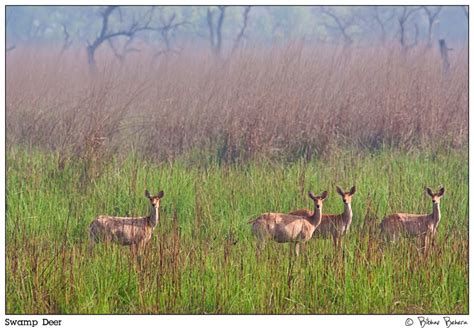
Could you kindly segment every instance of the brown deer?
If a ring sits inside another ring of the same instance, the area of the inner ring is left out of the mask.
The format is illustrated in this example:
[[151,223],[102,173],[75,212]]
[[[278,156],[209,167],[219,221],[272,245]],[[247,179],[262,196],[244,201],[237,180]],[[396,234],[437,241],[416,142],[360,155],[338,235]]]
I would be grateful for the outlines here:
[[146,244],[151,238],[153,231],[159,220],[159,213],[160,201],[164,194],[162,190],[155,196],[151,196],[147,189],[144,194],[150,200],[150,215],[143,217],[121,217],[102,215],[93,220],[89,226],[90,246],[90,252],[95,244],[101,241],[110,241],[122,245],[130,245],[133,253],[142,252]]
[[[316,229],[312,235],[316,238],[327,238],[332,237],[335,249],[338,249],[342,247],[342,239],[350,227],[352,220],[351,200],[356,191],[356,186],[352,187],[349,192],[344,192],[338,185],[336,189],[339,195],[341,195],[344,205],[344,210],[342,214],[335,215],[331,214],[322,214],[321,224]],[[307,209],[301,209],[288,213],[291,215],[295,215],[307,217],[312,217],[312,212]]]
[[437,193],[433,193],[432,189],[428,187],[425,188],[425,192],[431,197],[433,205],[432,213],[421,215],[417,214],[397,213],[386,216],[382,221],[380,225],[380,229],[383,234],[393,240],[398,236],[404,234],[411,237],[418,237],[422,239],[423,245],[423,250],[428,251],[430,241],[434,246],[434,238],[441,218],[440,211],[440,200],[446,191],[442,185]]
[[327,197],[328,193],[325,190],[321,195],[315,196],[313,192],[309,192],[310,197],[314,203],[314,211],[312,216],[306,217],[294,215],[290,215],[281,213],[266,213],[247,223],[252,224],[252,231],[258,240],[258,248],[260,251],[264,240],[271,239],[279,243],[284,243],[289,242],[294,243],[295,251],[296,255],[299,255],[300,245],[304,245],[312,236],[314,231],[321,222],[321,218],[323,202]]

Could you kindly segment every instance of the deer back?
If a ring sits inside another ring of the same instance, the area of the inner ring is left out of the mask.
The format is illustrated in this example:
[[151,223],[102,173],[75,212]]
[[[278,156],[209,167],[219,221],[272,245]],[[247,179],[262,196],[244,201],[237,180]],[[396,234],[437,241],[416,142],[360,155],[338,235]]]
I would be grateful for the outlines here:
[[323,214],[322,216],[321,223],[316,229],[314,233],[314,237],[320,237],[324,238],[332,236],[343,230],[344,225],[342,219],[342,215]]
[[289,213],[289,215],[294,215],[306,217],[310,217],[312,216],[314,212],[308,209],[298,209],[300,210],[296,210]]
[[[324,238],[329,237],[336,233],[338,230],[340,231],[344,229],[345,227],[341,214],[337,215],[327,214],[323,214],[320,225],[315,229],[313,233],[314,237],[320,237]],[[306,218],[313,216],[314,212],[308,209],[301,209],[290,212],[289,214],[292,215],[302,216]]]
[[151,226],[149,217],[142,217],[138,218],[128,217],[120,217],[100,216],[91,223],[90,228],[91,236],[97,240],[104,239],[113,241],[123,245],[137,244],[141,242],[147,242],[151,237],[153,227]]
[[421,235],[432,229],[434,226],[431,215],[427,214],[423,215],[400,213],[396,213],[387,216],[383,219],[381,224],[381,228],[384,233],[395,234],[405,233],[410,236],[414,236]]
[[278,242],[286,242],[309,239],[312,235],[315,227],[306,219],[300,216],[280,213],[266,213],[254,220],[252,224],[252,230],[254,234],[262,238],[266,235]]

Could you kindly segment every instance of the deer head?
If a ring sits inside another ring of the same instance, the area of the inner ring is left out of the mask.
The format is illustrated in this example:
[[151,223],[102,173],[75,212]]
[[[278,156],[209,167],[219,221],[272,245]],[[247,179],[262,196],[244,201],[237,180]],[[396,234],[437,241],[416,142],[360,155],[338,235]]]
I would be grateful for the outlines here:
[[356,191],[356,187],[354,185],[348,192],[344,192],[339,186],[336,186],[337,193],[342,197],[344,203],[346,204],[350,204],[352,196],[354,195]]
[[314,202],[314,204],[315,208],[320,209],[322,208],[323,202],[327,197],[328,195],[327,191],[325,191],[319,195],[317,196],[316,197],[312,191],[309,192],[309,196]]
[[427,194],[431,197],[433,203],[435,204],[439,204],[441,198],[444,194],[445,190],[443,186],[440,186],[440,188],[438,192],[437,193],[433,193],[432,189],[428,187],[425,187],[425,190]]
[[161,199],[164,195],[164,191],[160,191],[156,196],[151,196],[148,190],[145,190],[145,196],[149,199],[151,206],[151,214],[150,216],[151,224],[154,228],[155,227],[158,221],[160,203]]

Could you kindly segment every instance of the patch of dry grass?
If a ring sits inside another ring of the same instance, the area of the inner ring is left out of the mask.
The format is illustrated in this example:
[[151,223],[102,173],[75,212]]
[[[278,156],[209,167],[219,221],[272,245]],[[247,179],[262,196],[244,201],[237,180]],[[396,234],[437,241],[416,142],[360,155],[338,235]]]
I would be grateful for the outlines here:
[[463,147],[467,142],[468,122],[467,57],[464,51],[451,55],[452,69],[449,75],[443,75],[441,60],[436,50],[425,52],[420,50],[404,55],[391,48],[356,49],[320,48],[295,43],[281,48],[243,51],[228,60],[216,60],[205,53],[188,51],[176,56],[154,59],[146,54],[133,55],[123,66],[105,53],[100,60],[101,72],[92,77],[81,54],[70,54],[60,58],[50,51],[31,50],[9,54],[7,64],[7,126],[9,143],[21,143],[61,150],[67,159],[69,154],[101,158],[104,152],[126,152],[132,149],[161,160],[168,160],[189,152],[212,156],[224,162],[248,160],[257,156],[296,158],[327,154],[349,147],[376,150],[386,146],[407,150],[420,147],[439,149]]

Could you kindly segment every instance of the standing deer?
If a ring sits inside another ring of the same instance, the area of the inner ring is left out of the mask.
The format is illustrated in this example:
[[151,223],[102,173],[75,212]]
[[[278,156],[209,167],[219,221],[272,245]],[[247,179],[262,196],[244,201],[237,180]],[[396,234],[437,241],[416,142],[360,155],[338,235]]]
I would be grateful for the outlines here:
[[252,224],[252,231],[258,240],[258,248],[260,251],[264,240],[271,239],[279,243],[284,243],[289,242],[294,243],[295,251],[296,255],[299,255],[300,245],[304,245],[312,236],[314,231],[321,223],[321,218],[323,202],[327,197],[328,193],[325,190],[321,195],[315,196],[313,192],[309,192],[309,197],[314,201],[314,211],[312,216],[306,217],[294,215],[290,215],[281,213],[266,213],[247,223]]
[[[321,224],[316,229],[313,234],[314,237],[319,238],[328,238],[332,236],[335,249],[340,249],[342,246],[342,239],[350,227],[352,220],[351,200],[356,191],[356,186],[352,187],[349,192],[344,192],[338,185],[336,189],[339,195],[341,195],[344,205],[344,210],[342,214],[335,215],[331,214],[322,214]],[[311,217],[312,215],[311,211],[307,209],[299,209],[288,214],[307,217]]]
[[155,196],[151,196],[147,189],[144,194],[150,200],[150,215],[143,217],[121,217],[102,215],[93,220],[89,226],[90,246],[91,251],[96,242],[103,241],[111,241],[121,245],[127,245],[131,246],[133,254],[143,251],[145,245],[151,238],[153,231],[159,220],[159,213],[160,201],[165,192],[161,191]]
[[431,197],[433,205],[432,213],[421,215],[417,214],[397,213],[386,216],[382,221],[380,225],[381,233],[393,239],[400,235],[403,234],[413,237],[421,237],[423,244],[423,250],[427,251],[430,241],[434,246],[434,238],[441,218],[440,211],[440,200],[446,191],[442,185],[437,193],[433,193],[432,189],[428,187],[425,188],[425,192]]

